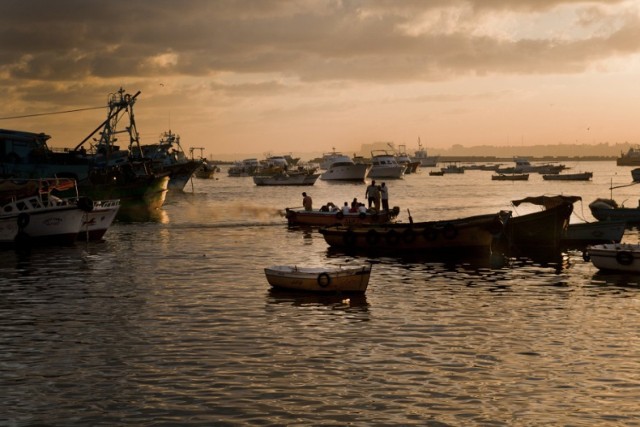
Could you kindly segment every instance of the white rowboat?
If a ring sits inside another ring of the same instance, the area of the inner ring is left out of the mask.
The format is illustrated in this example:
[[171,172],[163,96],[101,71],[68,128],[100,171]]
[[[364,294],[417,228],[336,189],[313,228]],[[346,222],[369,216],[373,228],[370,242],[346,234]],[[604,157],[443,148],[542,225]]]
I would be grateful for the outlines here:
[[264,269],[267,280],[272,287],[284,289],[306,291],[330,293],[340,292],[349,293],[364,293],[367,288],[371,271],[371,265],[352,267],[312,267],[284,266],[274,266]]

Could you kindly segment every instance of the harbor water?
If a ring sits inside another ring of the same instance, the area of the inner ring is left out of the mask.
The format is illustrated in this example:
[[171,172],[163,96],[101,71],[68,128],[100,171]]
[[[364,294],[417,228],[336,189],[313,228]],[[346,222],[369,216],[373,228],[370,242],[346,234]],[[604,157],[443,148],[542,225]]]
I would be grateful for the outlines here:
[[[36,248],[28,252],[4,251],[0,259],[0,425],[19,426],[406,425],[453,426],[640,425],[640,276],[601,273],[576,250],[549,260],[495,257],[443,259],[414,256],[380,257],[331,251],[316,229],[288,228],[281,212],[286,207],[301,207],[302,191],[309,193],[317,205],[364,199],[366,184],[317,181],[312,187],[255,187],[251,178],[227,177],[224,169],[215,180],[194,179],[182,193],[171,193],[155,222],[113,224],[102,242],[59,248]],[[593,221],[587,205],[597,198],[611,198],[628,206],[638,206],[640,187],[631,184],[631,167],[617,167],[614,161],[567,163],[572,172],[592,171],[592,182],[546,181],[532,173],[528,181],[491,181],[492,172],[472,170],[459,175],[430,176],[427,169],[399,180],[384,180],[389,188],[391,206],[400,206],[400,221],[445,220],[510,209],[516,216],[540,209],[535,206],[512,207],[510,201],[530,196],[562,194],[583,197],[575,206],[572,222]],[[310,266],[354,264],[374,262],[369,287],[364,296],[324,296],[271,290],[264,276],[264,266],[287,264]],[[638,229],[628,228],[623,241],[638,243]]]

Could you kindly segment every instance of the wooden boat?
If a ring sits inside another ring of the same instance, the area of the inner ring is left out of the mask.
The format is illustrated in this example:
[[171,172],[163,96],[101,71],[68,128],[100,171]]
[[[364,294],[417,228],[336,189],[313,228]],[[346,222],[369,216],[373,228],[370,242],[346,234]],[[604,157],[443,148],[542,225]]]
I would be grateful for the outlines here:
[[588,204],[593,217],[601,221],[608,221],[612,220],[621,221],[625,221],[628,223],[640,223],[640,207],[632,208],[628,208],[623,206],[619,206],[615,200],[609,199],[599,198]]
[[609,243],[605,244],[593,245],[588,247],[586,253],[586,259],[589,259],[595,267],[602,270],[619,271],[623,272],[640,273],[640,244],[631,244]]
[[441,170],[437,171],[430,171],[429,174],[431,176],[443,176],[444,174],[445,173]]
[[506,181],[525,181],[529,179],[529,174],[516,174],[518,173],[506,174],[501,173],[496,175],[492,175],[491,179],[493,180]]
[[594,222],[573,223],[568,226],[566,234],[562,237],[561,242],[563,247],[578,248],[584,248],[588,245],[594,244],[611,243],[618,243],[622,240],[626,227],[626,221],[598,221]]
[[62,192],[75,188],[76,184],[73,179],[54,179],[14,180],[0,180],[0,245],[5,246],[27,246],[47,244],[69,245],[75,242],[87,213],[93,209],[93,202],[85,198],[63,199],[53,193]]
[[274,266],[264,269],[267,280],[272,287],[284,289],[328,293],[364,293],[367,289],[372,267],[371,265],[352,267],[339,266],[337,267],[310,267],[288,266],[279,265],[281,266]]
[[343,249],[389,252],[395,253],[408,251],[414,254],[435,252],[440,253],[447,252],[453,254],[460,254],[466,251],[483,252],[490,252],[493,237],[501,232],[503,228],[503,219],[499,213],[481,215],[456,219],[439,221],[400,223],[391,223],[382,225],[332,226],[320,228],[320,232],[330,246]]
[[290,226],[302,225],[303,226],[319,226],[342,225],[375,224],[383,224],[393,221],[398,215],[400,210],[397,206],[388,211],[383,211],[377,212],[373,210],[368,210],[365,212],[344,213],[340,210],[334,211],[327,211],[317,210],[307,211],[301,208],[285,208],[285,216]]
[[284,172],[273,175],[254,175],[253,178],[255,184],[259,186],[310,186],[315,184],[320,175],[319,173],[297,172]]
[[508,246],[507,250],[557,249],[561,247],[561,239],[566,235],[570,217],[573,210],[573,203],[582,199],[578,196],[549,196],[529,197],[518,200],[513,200],[512,204],[517,207],[523,203],[528,203],[541,206],[545,209],[537,212],[516,216],[511,215],[506,219],[504,237]]
[[542,175],[543,180],[559,180],[582,181],[587,181],[591,180],[593,176],[593,172],[581,172],[583,173],[564,174],[558,173],[560,174],[546,174]]

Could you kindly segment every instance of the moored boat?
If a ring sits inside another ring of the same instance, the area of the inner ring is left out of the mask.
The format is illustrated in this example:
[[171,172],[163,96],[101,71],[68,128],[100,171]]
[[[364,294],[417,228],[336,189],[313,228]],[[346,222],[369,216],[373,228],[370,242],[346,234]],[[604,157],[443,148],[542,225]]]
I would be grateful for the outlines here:
[[324,227],[319,230],[328,244],[333,247],[349,250],[361,250],[377,252],[409,252],[413,254],[446,253],[457,255],[467,252],[484,252],[489,253],[494,236],[503,231],[503,219],[500,214],[495,213],[448,220],[402,223],[393,223],[378,225],[334,226]]
[[400,208],[396,206],[389,211],[383,211],[377,212],[374,210],[368,210],[365,212],[353,212],[345,213],[341,210],[331,211],[315,210],[307,211],[301,208],[285,208],[285,216],[290,226],[300,225],[305,226],[355,225],[360,224],[383,224],[393,221],[399,213]]
[[436,167],[440,156],[428,156],[427,151],[422,145],[418,137],[418,150],[415,151],[414,156],[410,159],[420,162],[420,167]]
[[504,237],[508,246],[508,251],[518,251],[556,249],[560,249],[562,239],[566,234],[574,203],[582,199],[578,196],[549,196],[529,197],[518,200],[513,200],[512,204],[517,207],[524,203],[541,206],[544,210],[516,216],[512,215],[506,220]]
[[563,247],[583,248],[590,244],[613,243],[618,243],[622,240],[626,227],[626,221],[598,221],[594,222],[570,223],[565,234],[561,239]]
[[258,186],[309,186],[314,185],[320,175],[319,173],[308,172],[304,171],[296,171],[294,172],[283,172],[273,175],[254,175],[253,178],[254,183]]
[[371,168],[367,176],[369,178],[387,178],[398,179],[403,177],[407,166],[398,163],[394,155],[389,153],[384,150],[373,150],[371,153]]
[[609,243],[607,244],[592,245],[587,248],[586,254],[586,258],[590,260],[593,265],[599,269],[605,270],[636,273],[640,273],[640,244],[620,243]]
[[581,172],[583,173],[564,174],[560,173],[556,174],[543,174],[542,176],[544,180],[549,180],[580,181],[587,181],[591,180],[593,176],[593,172]]
[[636,146],[634,147],[630,147],[626,153],[621,153],[620,157],[617,158],[616,161],[617,166],[640,166],[640,146]]
[[203,163],[201,160],[189,159],[186,155],[180,143],[180,136],[173,133],[169,130],[160,135],[160,139],[158,143],[141,145],[142,154],[143,158],[151,160],[151,167],[154,172],[161,174],[167,174],[169,177],[168,189],[183,191],[185,186],[196,170],[202,167]]
[[264,269],[267,280],[270,285],[275,288],[303,291],[330,293],[364,293],[368,287],[372,266],[368,265],[353,267],[342,266],[332,267],[313,267],[289,266],[284,265],[276,266],[272,266]]
[[55,195],[76,188],[75,180],[50,178],[52,179],[17,180],[0,180],[0,245],[5,246],[32,246],[45,244],[68,245],[73,244],[76,240],[87,212],[93,211],[93,202],[86,198],[62,198]]
[[330,153],[325,153],[320,164],[320,168],[325,170],[320,176],[320,180],[349,181],[365,181],[367,175],[371,169],[371,165],[362,163],[356,163],[348,156],[338,152],[334,151]]
[[620,220],[625,221],[628,223],[640,223],[640,207],[630,208],[618,205],[616,201],[612,199],[599,198],[588,204],[593,217],[601,221],[614,220]]
[[503,174],[501,173],[496,175],[492,175],[491,179],[493,180],[506,181],[527,181],[529,178],[529,174],[519,174],[515,173],[509,174]]
[[78,240],[83,241],[94,241],[101,240],[115,219],[120,207],[120,199],[108,200],[92,201],[93,205],[91,210],[86,212],[82,222],[78,236]]

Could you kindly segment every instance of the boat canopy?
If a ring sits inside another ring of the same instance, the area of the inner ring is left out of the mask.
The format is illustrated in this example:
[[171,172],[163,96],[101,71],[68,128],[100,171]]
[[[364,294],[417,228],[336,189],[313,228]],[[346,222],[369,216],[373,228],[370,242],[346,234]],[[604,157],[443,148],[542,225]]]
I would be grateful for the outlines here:
[[517,200],[513,200],[512,203],[516,207],[523,203],[529,203],[537,205],[543,206],[548,209],[567,203],[571,203],[572,204],[583,199],[579,196],[571,196],[557,195],[555,196],[546,196],[528,197],[521,199]]

